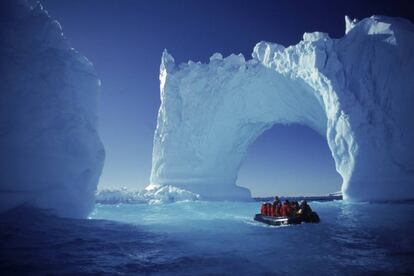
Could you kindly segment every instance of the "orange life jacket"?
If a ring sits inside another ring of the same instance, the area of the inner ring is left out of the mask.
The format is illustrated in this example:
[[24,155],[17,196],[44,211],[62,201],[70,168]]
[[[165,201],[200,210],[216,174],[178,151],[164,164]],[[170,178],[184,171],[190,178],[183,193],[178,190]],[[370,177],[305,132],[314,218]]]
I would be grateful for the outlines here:
[[280,205],[276,205],[275,208],[275,216],[281,216],[281,206]]
[[261,208],[261,215],[265,215],[265,203],[262,203]]
[[266,203],[266,216],[271,216],[272,214],[272,207],[270,203]]
[[287,204],[283,204],[282,208],[281,209],[281,215],[284,216],[290,216],[291,214],[291,209],[289,205]]
[[271,203],[269,206],[269,216],[274,216],[274,211],[273,206]]

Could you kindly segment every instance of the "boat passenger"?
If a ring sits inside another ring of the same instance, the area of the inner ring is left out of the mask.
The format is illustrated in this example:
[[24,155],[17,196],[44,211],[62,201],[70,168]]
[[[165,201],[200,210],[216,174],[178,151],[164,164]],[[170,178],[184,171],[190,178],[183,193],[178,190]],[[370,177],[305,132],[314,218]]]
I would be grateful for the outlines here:
[[278,196],[275,196],[275,198],[273,202],[274,207],[275,206],[279,203],[280,203],[280,200]]
[[294,214],[295,214],[299,211],[300,207],[297,201],[292,201],[291,206],[293,215]]
[[281,213],[282,205],[280,201],[276,204],[275,209],[275,216],[276,216],[278,217],[283,215]]
[[300,210],[299,208],[298,214],[302,215],[303,216],[309,216],[311,214],[312,210],[310,206],[308,205],[306,200],[303,200],[300,205]]
[[290,206],[289,200],[285,200],[285,201],[281,208],[281,216],[290,216],[292,212],[292,210]]

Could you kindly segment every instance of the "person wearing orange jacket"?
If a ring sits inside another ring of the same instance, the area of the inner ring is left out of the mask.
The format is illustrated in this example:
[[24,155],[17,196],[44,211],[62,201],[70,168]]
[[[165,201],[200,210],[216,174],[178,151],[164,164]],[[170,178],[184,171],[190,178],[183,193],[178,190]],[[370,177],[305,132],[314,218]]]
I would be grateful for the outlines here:
[[282,216],[281,211],[282,207],[282,203],[281,205],[280,201],[276,204],[275,209],[275,216],[280,217],[278,216]]
[[288,200],[285,200],[284,204],[282,206],[280,212],[282,217],[283,216],[290,216],[292,212],[292,210],[290,206],[290,204]]
[[275,198],[273,202],[274,216],[279,217],[277,216],[281,216],[280,213],[280,209],[281,205],[280,200],[278,196],[275,196]]

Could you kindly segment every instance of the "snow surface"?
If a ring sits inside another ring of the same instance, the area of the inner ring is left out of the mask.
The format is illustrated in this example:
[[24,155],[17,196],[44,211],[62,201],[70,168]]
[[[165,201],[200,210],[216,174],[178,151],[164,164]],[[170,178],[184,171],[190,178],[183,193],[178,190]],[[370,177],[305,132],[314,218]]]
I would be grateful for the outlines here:
[[0,190],[0,212],[22,204],[27,204],[55,210],[60,216],[86,217],[94,206],[94,196],[104,160],[105,152],[97,132],[97,110],[100,82],[91,63],[84,57],[68,45],[59,23],[51,18],[40,4],[29,5],[27,1],[14,1],[8,0],[1,3],[2,14],[1,21],[0,73],[2,81],[0,83],[0,169],[1,173]]
[[162,56],[160,71],[161,104],[154,138],[151,183],[158,185],[173,185],[199,194],[206,199],[246,199],[250,197],[249,190],[236,186],[237,174],[249,146],[260,135],[275,124],[300,124],[310,127],[326,138],[338,171],[343,179],[342,190],[346,199],[363,200],[414,197],[414,123],[412,119],[414,98],[414,25],[405,19],[380,16],[374,16],[358,21],[346,18],[346,35],[338,39],[331,39],[328,34],[319,32],[305,33],[301,42],[289,47],[262,41],[255,46],[250,60],[246,60],[242,54],[225,57],[215,52],[208,64],[189,62],[185,64],[176,65],[172,56],[165,50]]
[[105,204],[119,204],[123,203],[132,204],[140,203],[157,204],[171,203],[175,202],[186,201],[196,201],[200,199],[200,195],[169,185],[163,185],[165,186],[154,187],[142,191],[138,191],[128,190],[126,188],[116,189],[103,189],[98,191],[96,195],[96,203]]

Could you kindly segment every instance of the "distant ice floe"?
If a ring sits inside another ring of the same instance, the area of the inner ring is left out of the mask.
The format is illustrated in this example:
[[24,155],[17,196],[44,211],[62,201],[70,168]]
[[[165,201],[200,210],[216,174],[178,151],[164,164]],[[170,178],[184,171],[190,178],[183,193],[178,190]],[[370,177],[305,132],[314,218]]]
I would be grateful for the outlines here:
[[200,199],[200,195],[190,192],[186,190],[175,187],[171,185],[164,186],[160,186],[149,189],[139,191],[137,190],[129,190],[125,187],[118,189],[104,189],[97,192],[96,197],[96,203],[105,204],[118,204],[122,203],[131,204],[145,203],[152,204],[158,204],[171,203],[181,201],[196,201]]

